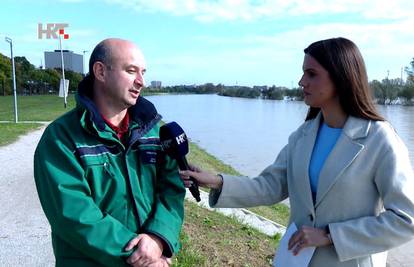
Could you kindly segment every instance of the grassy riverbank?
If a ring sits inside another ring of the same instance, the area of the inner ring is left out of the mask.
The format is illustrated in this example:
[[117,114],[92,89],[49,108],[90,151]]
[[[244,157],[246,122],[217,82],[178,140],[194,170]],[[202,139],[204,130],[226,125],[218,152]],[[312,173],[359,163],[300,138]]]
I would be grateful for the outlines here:
[[[278,241],[278,237],[269,237],[251,228],[239,223],[234,219],[199,207],[193,203],[185,202],[185,221],[181,237],[182,249],[174,260],[174,266],[178,267],[203,266],[270,266],[274,251]],[[55,96],[19,97],[19,120],[32,121],[47,121],[52,120],[74,107],[74,101],[73,96],[68,98],[68,109],[63,108],[62,99]],[[188,160],[204,169],[217,173],[240,174],[230,166],[223,163],[191,142]],[[37,128],[41,124],[29,123],[0,123],[0,146],[14,141],[20,135]],[[286,224],[289,213],[288,208],[283,205],[275,205],[271,207],[258,207],[250,210],[279,223]],[[0,97],[0,120],[13,120],[13,103],[11,97]]]

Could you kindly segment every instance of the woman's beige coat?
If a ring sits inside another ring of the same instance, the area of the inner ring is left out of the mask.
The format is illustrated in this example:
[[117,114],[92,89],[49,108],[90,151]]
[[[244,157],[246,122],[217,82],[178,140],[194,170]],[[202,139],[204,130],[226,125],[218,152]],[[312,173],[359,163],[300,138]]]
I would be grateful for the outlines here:
[[309,164],[321,117],[320,113],[315,119],[307,121],[289,137],[289,142],[282,150],[274,163],[268,167],[257,177],[253,179],[224,175],[224,183],[221,192],[213,190],[210,195],[210,204],[216,207],[243,207],[274,204],[290,197],[291,222],[295,222],[298,227],[305,225],[322,228],[328,225],[335,245],[317,248],[310,263],[310,267],[372,267],[385,266],[384,253],[380,253],[407,242],[414,237],[414,177],[407,149],[389,123],[359,119],[354,117],[349,117],[335,146],[326,160],[320,174],[315,204],[313,201],[308,173]]

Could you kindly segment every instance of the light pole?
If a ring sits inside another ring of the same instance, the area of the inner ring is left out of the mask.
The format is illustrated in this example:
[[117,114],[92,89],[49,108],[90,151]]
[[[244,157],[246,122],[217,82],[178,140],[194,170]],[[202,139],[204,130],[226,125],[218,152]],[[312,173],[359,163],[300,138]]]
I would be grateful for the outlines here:
[[13,42],[11,38],[7,37],[5,37],[5,41],[9,43],[10,45],[11,54],[12,68],[13,89],[14,99],[14,107],[15,123],[19,122],[18,121],[17,104],[16,82],[15,77],[15,66],[13,54]]
[[61,59],[62,77],[63,88],[64,100],[64,108],[68,107],[67,106],[67,102],[66,87],[66,83],[64,69],[64,60],[62,47],[61,34],[59,34],[59,41],[60,47]]
[[90,51],[84,50],[83,51],[83,68],[84,76],[86,76],[86,72],[87,73],[85,69],[85,63],[84,65],[85,59],[85,53]]

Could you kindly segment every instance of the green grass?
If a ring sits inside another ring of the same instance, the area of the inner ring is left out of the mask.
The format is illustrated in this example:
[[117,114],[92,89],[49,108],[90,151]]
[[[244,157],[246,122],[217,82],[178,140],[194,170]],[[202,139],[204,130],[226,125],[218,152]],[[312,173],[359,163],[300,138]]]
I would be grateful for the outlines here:
[[11,143],[17,140],[19,136],[23,135],[33,130],[40,128],[43,124],[35,123],[0,123],[0,146],[3,146]]
[[[69,95],[67,99],[68,104],[66,109],[64,108],[63,99],[55,95],[35,95],[33,96],[17,96],[18,118],[19,121],[49,121],[53,120],[59,116],[75,107],[75,101],[73,95]],[[0,120],[7,121],[14,121],[14,101],[12,96],[0,96]]]
[[185,202],[185,220],[181,237],[182,248],[173,261],[173,267],[188,267],[199,266],[203,267],[240,266],[258,266],[262,267],[271,265],[275,249],[280,239],[280,235],[270,237],[250,227],[239,223],[234,219],[215,212],[198,207],[195,203]]

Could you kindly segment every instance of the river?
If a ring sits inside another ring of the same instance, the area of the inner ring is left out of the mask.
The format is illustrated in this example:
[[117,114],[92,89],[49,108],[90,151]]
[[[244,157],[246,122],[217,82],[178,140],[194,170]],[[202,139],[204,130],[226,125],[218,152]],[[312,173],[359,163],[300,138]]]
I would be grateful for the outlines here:
[[[303,123],[308,108],[302,101],[284,101],[227,97],[215,95],[156,95],[146,97],[154,103],[165,122],[176,121],[183,128],[189,138],[207,151],[245,175],[254,176],[274,161],[279,152],[287,142],[289,135]],[[414,106],[391,105],[393,106],[377,106],[380,112],[394,127],[408,148],[412,165],[414,166]]]

